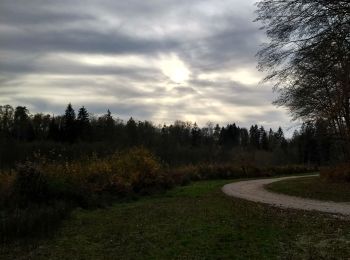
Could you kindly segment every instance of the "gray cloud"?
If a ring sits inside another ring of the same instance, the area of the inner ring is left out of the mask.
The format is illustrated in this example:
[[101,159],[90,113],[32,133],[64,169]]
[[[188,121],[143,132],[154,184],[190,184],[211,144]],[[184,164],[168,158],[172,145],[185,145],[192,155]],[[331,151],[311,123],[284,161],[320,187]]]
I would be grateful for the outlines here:
[[144,39],[130,36],[119,32],[107,33],[108,32],[91,31],[87,29],[69,29],[62,31],[51,31],[47,32],[43,31],[27,31],[14,34],[11,30],[9,33],[3,32],[0,41],[1,48],[5,50],[18,51],[45,52],[57,52],[62,51],[67,52],[100,53],[110,54],[141,53],[156,53],[171,50],[176,47],[177,43],[173,40],[162,40]]
[[66,76],[75,75],[117,75],[131,79],[131,78],[144,81],[147,80],[153,80],[157,77],[161,77],[159,71],[152,68],[141,68],[133,66],[128,67],[116,66],[108,66],[86,65],[75,62],[70,62],[57,60],[47,64],[45,62],[37,61],[33,59],[15,61],[4,60],[0,61],[0,69],[1,73],[5,74],[21,74],[19,75],[34,73],[47,74],[68,75]]
[[[76,106],[86,105],[91,113],[102,114],[109,108],[117,115],[125,119],[131,116],[144,120],[153,120],[157,123],[170,122],[177,119],[196,121],[201,124],[212,121],[224,124],[235,121],[246,125],[261,122],[274,127],[280,124],[287,127],[290,123],[285,112],[270,105],[273,97],[270,87],[260,87],[244,83],[251,77],[259,77],[255,69],[256,63],[255,54],[264,38],[263,33],[258,30],[259,25],[252,23],[254,7],[253,0],[195,0],[191,1],[183,0],[116,1],[110,0],[65,0],[61,1],[23,0],[2,0],[0,6],[0,103],[10,103],[14,105],[26,105],[34,112],[63,113],[64,107],[70,101]],[[189,70],[188,79],[180,83],[174,82],[163,70],[161,61],[175,55]],[[237,70],[244,70],[241,80],[229,76]],[[101,59],[99,55],[110,58],[109,62],[94,64],[94,59]],[[201,76],[215,74],[212,79],[202,79]],[[128,56],[136,57],[141,60],[140,64]],[[125,62],[112,62],[117,61],[125,58]],[[89,58],[88,62],[81,57]]]

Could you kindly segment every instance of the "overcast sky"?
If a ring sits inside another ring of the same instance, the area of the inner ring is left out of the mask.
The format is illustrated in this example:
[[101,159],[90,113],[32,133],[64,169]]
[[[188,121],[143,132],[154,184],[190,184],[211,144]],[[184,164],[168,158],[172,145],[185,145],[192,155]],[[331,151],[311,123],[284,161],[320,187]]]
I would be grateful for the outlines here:
[[242,126],[248,126],[253,123],[275,128],[280,125],[285,129],[296,123],[290,123],[290,118],[285,111],[272,105],[274,94],[268,84],[262,85],[258,84],[263,76],[256,68],[257,62],[255,55],[261,43],[265,40],[264,32],[258,30],[259,24],[253,23],[255,6],[252,0],[96,0],[0,0],[0,104],[23,105],[27,106],[31,112],[63,113],[67,103],[71,102],[76,109],[83,105],[92,113],[96,115],[103,114],[109,108],[115,117],[126,119],[131,116],[140,120],[150,120],[157,124],[170,123],[177,119],[195,122],[202,126],[209,121],[222,124],[235,122]]

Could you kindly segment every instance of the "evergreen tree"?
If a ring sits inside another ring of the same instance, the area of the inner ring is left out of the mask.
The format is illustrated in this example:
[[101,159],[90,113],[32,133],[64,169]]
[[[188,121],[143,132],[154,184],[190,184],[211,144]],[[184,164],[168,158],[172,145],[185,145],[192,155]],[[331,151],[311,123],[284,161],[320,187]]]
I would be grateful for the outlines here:
[[110,134],[112,134],[113,130],[114,130],[115,122],[112,115],[111,114],[110,110],[108,108],[107,113],[106,115],[105,113],[104,119],[105,127],[105,131]]
[[66,108],[65,113],[63,117],[63,128],[64,132],[65,140],[71,142],[75,141],[76,137],[76,117],[75,112],[71,104],[72,103],[69,103]]
[[258,125],[252,125],[249,131],[249,142],[251,147],[257,149],[259,149],[260,145],[260,135]]
[[247,129],[245,128],[241,128],[240,131],[240,143],[242,147],[247,147],[249,143],[249,134]]
[[230,139],[232,139],[232,145],[234,146],[238,146],[240,143],[240,129],[236,126],[235,122],[234,124],[230,125],[230,131],[229,129],[230,135]]
[[[97,135],[100,140],[103,140],[114,141],[117,130],[116,127],[116,123],[109,109],[108,109],[106,114],[98,118],[97,133],[98,131]],[[123,124],[121,122],[120,126],[123,126],[120,128],[124,128]]]
[[283,131],[281,127],[279,127],[277,133],[276,131],[276,135],[275,135],[277,140],[278,140],[280,143],[283,138],[284,138],[284,134]]
[[55,117],[53,116],[50,122],[48,132],[48,139],[55,140],[53,141],[58,141],[62,140],[62,135],[61,137],[59,126],[57,122],[56,121]]
[[276,148],[277,144],[276,135],[272,129],[270,127],[268,135],[269,149],[272,151]]
[[261,125],[260,132],[260,145],[261,149],[266,150],[266,151],[269,150],[269,142],[267,133]]
[[78,110],[78,115],[77,120],[81,123],[87,125],[85,124],[89,124],[89,115],[85,107],[84,106],[82,107]]
[[199,145],[201,141],[201,131],[196,123],[194,123],[194,125],[191,131],[191,140],[192,140],[191,142],[193,146],[199,146]]
[[127,121],[126,128],[128,140],[128,144],[131,146],[137,145],[138,143],[138,132],[137,125],[134,119],[132,117]]
[[88,111],[87,111],[85,107],[83,106],[78,110],[77,125],[76,123],[77,130],[77,134],[81,140],[86,140],[90,138],[91,138],[90,133],[91,128]]

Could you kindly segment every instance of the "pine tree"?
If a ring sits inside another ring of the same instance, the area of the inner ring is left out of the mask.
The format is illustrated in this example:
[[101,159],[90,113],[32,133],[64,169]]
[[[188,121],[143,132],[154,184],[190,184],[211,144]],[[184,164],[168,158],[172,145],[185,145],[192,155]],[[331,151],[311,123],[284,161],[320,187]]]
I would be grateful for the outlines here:
[[128,142],[130,146],[133,146],[138,144],[138,132],[137,125],[134,119],[131,117],[128,121],[126,125],[126,129],[128,138]]
[[81,140],[86,140],[90,138],[90,133],[91,127],[89,118],[89,114],[85,107],[84,106],[80,108],[78,112],[77,123],[76,128],[77,126],[77,134]]
[[114,128],[115,122],[112,115],[111,114],[110,110],[108,108],[107,113],[105,116],[105,129],[108,133],[112,133]]
[[249,143],[249,134],[247,129],[245,128],[241,128],[240,131],[240,143],[242,147],[247,147]]
[[98,131],[97,135],[99,139],[111,141],[114,141],[116,136],[121,134],[125,132],[124,131],[124,126],[122,122],[117,123],[114,119],[109,109],[108,109],[106,114],[98,118]]
[[78,115],[77,120],[82,123],[85,124],[89,124],[89,115],[85,107],[84,106],[80,108],[78,112]]
[[72,103],[69,103],[65,111],[65,113],[63,117],[63,121],[64,125],[63,127],[65,140],[71,142],[73,142],[76,138],[76,120],[75,122],[76,117],[75,112],[71,104]]
[[196,123],[194,123],[193,128],[191,130],[191,140],[192,146],[198,146],[200,144],[201,138],[201,131]]
[[252,125],[249,131],[249,136],[250,146],[256,149],[259,149],[260,145],[260,135],[258,125]]
[[267,132],[265,131],[263,127],[261,127],[260,130],[260,145],[261,149],[266,150],[266,151],[269,150],[269,142]]
[[53,141],[58,141],[62,139],[61,135],[60,134],[59,124],[56,121],[55,117],[53,116],[49,124],[48,135],[48,139],[55,140]]
[[240,141],[240,131],[239,127],[237,127],[235,123],[234,124],[230,126],[230,133],[232,141],[232,145],[234,146],[238,146]]
[[277,132],[276,133],[276,137],[279,142],[281,142],[284,137],[284,135],[283,131],[281,127],[279,127]]

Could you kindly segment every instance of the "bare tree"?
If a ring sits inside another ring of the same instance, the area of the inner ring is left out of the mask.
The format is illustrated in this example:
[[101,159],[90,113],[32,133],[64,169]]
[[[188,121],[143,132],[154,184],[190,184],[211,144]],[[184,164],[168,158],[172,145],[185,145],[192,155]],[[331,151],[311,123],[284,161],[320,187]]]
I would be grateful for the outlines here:
[[265,80],[274,82],[275,90],[280,94],[275,104],[288,107],[294,117],[306,120],[315,120],[320,119],[327,120],[333,128],[335,134],[344,141],[344,150],[349,156],[350,150],[350,0],[263,0],[257,3],[257,20],[263,23],[262,29],[266,30],[269,41],[258,54],[260,70],[268,72]]

